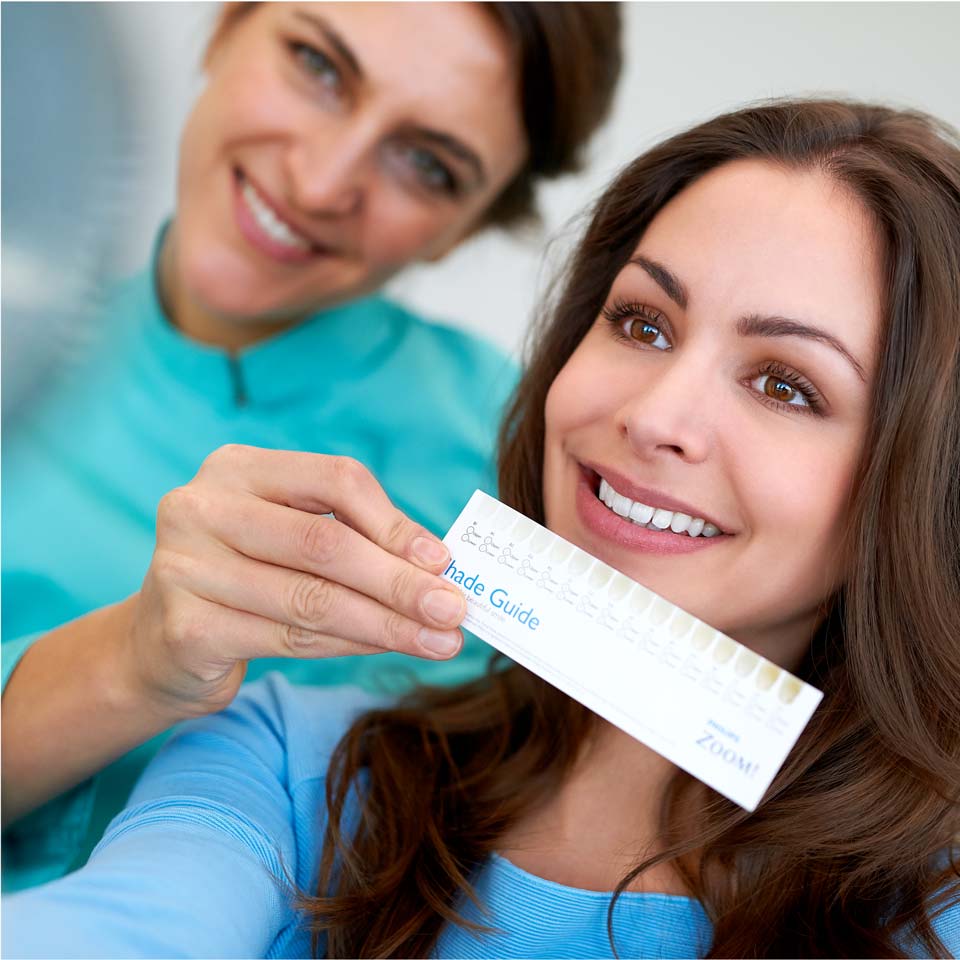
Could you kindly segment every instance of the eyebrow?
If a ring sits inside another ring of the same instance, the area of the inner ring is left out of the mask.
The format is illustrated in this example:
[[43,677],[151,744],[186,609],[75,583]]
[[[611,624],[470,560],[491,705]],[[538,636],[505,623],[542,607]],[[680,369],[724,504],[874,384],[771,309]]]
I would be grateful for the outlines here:
[[354,53],[343,39],[329,23],[322,17],[299,9],[295,11],[295,16],[309,24],[325,38],[344,62],[352,74],[359,80],[364,79],[364,72]]
[[846,359],[853,367],[860,379],[866,383],[866,376],[863,366],[837,338],[822,329],[785,317],[773,316],[751,315],[739,318],[736,329],[741,336],[779,337],[786,336],[795,336],[823,343],[831,347]]
[[688,299],[686,288],[678,278],[662,264],[642,256],[636,255],[630,259],[629,263],[639,266],[654,280],[675,303],[683,309],[687,309]]
[[[862,381],[866,382],[865,369],[840,340],[821,328],[786,317],[752,314],[740,318],[736,324],[737,333],[744,337],[774,337],[794,336],[819,342],[831,347],[848,361]],[[642,268],[663,290],[672,301],[685,310],[689,301],[687,290],[679,278],[662,264],[637,254],[629,262]]]
[[[441,148],[468,166],[472,171],[478,187],[486,184],[486,172],[481,158],[475,151],[458,139],[444,132],[422,127],[414,127],[411,132],[418,138]],[[333,48],[357,80],[362,82],[365,78],[364,72],[356,56],[344,40],[324,17],[298,9],[295,13],[297,18],[306,22],[322,35]]]

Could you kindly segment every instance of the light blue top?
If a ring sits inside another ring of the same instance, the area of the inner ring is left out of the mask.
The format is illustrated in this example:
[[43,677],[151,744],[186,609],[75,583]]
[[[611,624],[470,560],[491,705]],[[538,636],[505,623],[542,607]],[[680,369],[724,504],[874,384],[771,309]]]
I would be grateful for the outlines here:
[[[226,712],[183,725],[155,759],[135,789],[127,809],[113,822],[86,866],[66,878],[3,899],[3,957],[309,957],[309,936],[290,904],[289,889],[279,878],[289,876],[300,891],[315,893],[325,820],[325,777],[332,750],[352,718],[383,701],[355,687],[320,689],[289,685],[279,674],[246,687]],[[441,957],[612,957],[606,924],[610,894],[569,888],[533,876],[495,855],[472,878],[487,915],[465,898],[459,911],[463,917],[496,928],[496,933],[472,933],[455,926],[444,927],[434,954]],[[629,892],[618,900],[614,923],[617,950],[622,957],[701,957],[709,945],[710,925],[700,905],[690,898]],[[960,908],[938,918],[937,930],[953,954],[960,952]]]
[[[4,431],[2,508],[3,684],[35,636],[95,608],[118,601],[138,589],[151,559],[157,503],[166,492],[192,479],[207,454],[226,443],[354,456],[373,471],[397,506],[436,533],[443,534],[476,487],[496,493],[491,457],[503,404],[516,379],[515,366],[491,346],[464,332],[425,321],[379,296],[331,310],[234,356],[185,338],[165,319],[148,270],[118,289],[106,307],[93,342],[33,408],[25,408]],[[51,879],[81,861],[125,799],[134,780],[157,745],[155,741],[129,754],[97,777],[15,825],[3,838],[3,884],[8,891]],[[479,673],[489,649],[473,640],[452,663],[437,663],[396,655],[315,661],[270,660],[251,664],[248,679],[277,668],[294,680],[322,684],[358,683],[368,687],[386,676],[415,673],[432,682],[455,682]]]
[[[378,701],[358,688],[296,688],[274,673],[263,682],[247,686],[224,713],[182,726],[153,762],[133,793],[128,808],[113,822],[85,868],[52,883],[4,899],[3,910],[3,957],[309,957],[310,941],[277,877],[289,875],[301,890],[315,894],[323,834],[325,777],[332,749],[352,718]],[[477,892],[491,913],[485,918],[469,900],[461,909],[464,917],[502,929],[500,934],[476,935],[451,926],[442,933],[435,954],[446,957],[611,957],[605,926],[609,894],[572,889],[536,878],[496,856],[475,877]],[[623,957],[690,957],[702,954],[710,928],[698,903],[682,897],[628,894],[616,912],[617,947]]]

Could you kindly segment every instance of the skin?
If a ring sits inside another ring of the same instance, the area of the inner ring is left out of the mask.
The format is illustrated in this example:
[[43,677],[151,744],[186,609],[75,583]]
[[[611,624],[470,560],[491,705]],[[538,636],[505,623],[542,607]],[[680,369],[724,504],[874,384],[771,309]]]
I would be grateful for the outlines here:
[[[161,252],[160,287],[168,317],[189,337],[230,350],[242,349],[319,309],[375,289],[409,262],[439,257],[482,223],[484,212],[521,167],[527,151],[515,67],[508,42],[488,13],[473,4],[264,4],[220,25],[208,54],[208,83],[187,123],[181,144],[177,215]],[[158,510],[156,550],[139,593],[54,630],[30,646],[9,681],[3,695],[3,823],[10,823],[181,719],[222,709],[233,699],[254,656],[320,658],[391,650],[441,660],[459,652],[465,603],[457,590],[440,577],[449,553],[436,537],[397,510],[369,471],[348,458],[230,446],[211,453],[194,479],[164,497]],[[323,251],[295,264],[251,241],[238,220],[235,179],[237,169]],[[437,187],[449,178],[459,185],[453,193]],[[465,148],[476,158],[479,171],[462,157]]]
[[[848,499],[866,433],[881,320],[881,272],[874,230],[859,203],[821,173],[790,171],[754,160],[734,162],[703,177],[664,207],[639,242],[635,253],[666,266],[687,288],[687,308],[679,307],[645,269],[626,266],[613,283],[606,306],[620,299],[643,308],[647,316],[622,326],[642,336],[627,342],[612,335],[613,325],[601,315],[551,386],[546,408],[545,505],[549,528],[779,664],[794,669],[807,649],[823,604],[843,580],[845,563],[839,548]],[[541,876],[590,889],[611,889],[644,849],[656,849],[659,800],[672,766],[643,745],[604,723],[570,779],[549,807],[520,825],[505,843],[508,856]],[[634,552],[586,528],[574,504],[581,462],[610,466],[635,482],[699,506],[731,535],[705,550],[677,556]],[[792,337],[742,337],[735,328],[739,317],[749,314],[775,314],[818,326],[840,340],[863,368],[865,379],[836,351],[823,343]],[[776,406],[761,370],[772,359],[815,385],[825,402],[823,417],[807,414],[794,396],[790,407]],[[643,877],[634,889],[685,892],[668,868]],[[641,326],[653,318],[657,337]]]
[[[182,137],[178,181],[178,213],[162,258],[162,287],[174,321],[193,338],[232,348],[244,346],[319,309],[375,291],[407,264],[440,257],[478,226],[486,209],[523,165],[527,142],[517,97],[518,81],[507,39],[489,13],[474,4],[274,3],[259,5],[216,36],[208,55],[207,84],[188,120]],[[283,212],[287,221],[325,248],[308,262],[287,264],[261,252],[237,228],[234,178],[238,170]],[[479,170],[455,149],[421,132],[431,130],[473,153]],[[350,57],[339,51],[333,36],[349,50]]]

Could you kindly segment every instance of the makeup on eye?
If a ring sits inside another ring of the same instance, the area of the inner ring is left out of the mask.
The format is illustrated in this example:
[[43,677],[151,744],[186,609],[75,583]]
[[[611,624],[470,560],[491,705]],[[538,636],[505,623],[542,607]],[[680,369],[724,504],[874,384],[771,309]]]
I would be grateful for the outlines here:
[[[756,373],[748,382],[761,401],[772,408],[823,416],[827,405],[821,393],[806,377],[778,361],[769,360],[764,362]],[[669,328],[667,318],[659,310],[641,303],[618,298],[601,308],[601,314],[615,339],[632,346],[646,346],[662,352],[673,351],[673,346],[668,338]],[[763,387],[756,385],[766,377]]]
[[[813,384],[800,374],[775,361],[768,361],[762,367],[758,376],[751,382],[751,387],[762,379],[767,378],[763,388],[755,387],[763,402],[770,400],[778,406],[789,406],[801,412],[823,415],[825,404],[823,397]],[[802,403],[793,403],[800,398]]]
[[626,341],[649,344],[657,349],[672,349],[668,341],[667,347],[656,347],[656,342],[660,337],[664,337],[663,328],[668,326],[666,319],[660,311],[637,302],[615,299],[612,303],[603,307],[601,312],[603,317],[612,325],[612,332]]

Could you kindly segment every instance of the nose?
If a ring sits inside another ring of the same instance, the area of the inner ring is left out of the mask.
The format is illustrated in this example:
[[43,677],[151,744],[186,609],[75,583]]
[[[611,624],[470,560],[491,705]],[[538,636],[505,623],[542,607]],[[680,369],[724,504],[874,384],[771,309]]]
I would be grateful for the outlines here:
[[316,130],[299,138],[287,150],[288,187],[291,202],[303,212],[319,218],[344,219],[358,214],[364,208],[373,144],[372,131],[365,129],[363,125],[346,119],[334,129]]
[[711,382],[710,372],[704,363],[665,356],[661,361],[652,365],[642,383],[631,385],[630,394],[617,413],[618,426],[637,456],[648,461],[678,458],[690,463],[699,463],[706,459],[713,445],[717,408],[711,397],[716,397],[719,385]]

